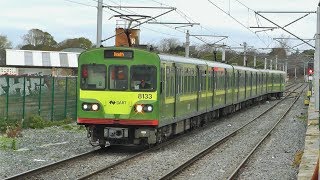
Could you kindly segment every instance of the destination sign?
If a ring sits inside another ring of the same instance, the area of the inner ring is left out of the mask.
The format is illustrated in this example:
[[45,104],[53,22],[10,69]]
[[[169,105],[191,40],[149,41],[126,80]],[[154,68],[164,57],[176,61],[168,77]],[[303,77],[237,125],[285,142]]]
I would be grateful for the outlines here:
[[133,51],[125,50],[105,50],[104,53],[104,58],[116,58],[131,59],[133,58]]

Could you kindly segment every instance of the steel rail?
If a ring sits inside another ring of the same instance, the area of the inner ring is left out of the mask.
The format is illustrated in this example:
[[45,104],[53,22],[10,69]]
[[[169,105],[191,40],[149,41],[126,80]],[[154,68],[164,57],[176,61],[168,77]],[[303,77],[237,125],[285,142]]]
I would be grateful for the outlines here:
[[38,168],[32,169],[28,171],[24,172],[21,173],[7,178],[4,180],[26,179],[24,178],[29,177],[30,177],[41,174],[42,173],[63,165],[63,164],[68,163],[75,160],[80,158],[81,159],[85,157],[99,152],[103,150],[101,149],[96,149],[98,150],[94,150],[84,153],[74,156],[73,157],[64,159],[57,162],[52,163],[44,166],[42,166]]
[[[107,170],[125,163],[125,162],[129,162],[128,161],[143,155],[147,153],[155,151],[171,144],[176,141],[180,139],[185,136],[179,136],[177,137],[169,140],[162,143],[158,145],[145,150],[128,157],[115,162],[116,163],[113,163],[93,172],[83,176],[77,179],[80,180],[87,179],[92,177],[95,175],[99,174],[99,173]],[[194,134],[197,131],[193,131]],[[189,132],[188,134],[190,134]]]
[[[286,95],[286,96],[271,107],[269,108],[253,119],[236,130],[228,135],[219,140],[218,142],[214,143],[206,148],[202,151],[188,160],[183,163],[183,164],[169,172],[160,178],[162,180],[172,179],[175,176],[194,163],[220,145],[235,135],[241,130],[271,110],[277,105],[288,97],[292,93],[290,93]],[[296,88],[292,91],[290,92],[294,92],[294,91],[304,85],[302,83],[300,86]]]
[[236,175],[237,175],[239,171],[246,163],[253,154],[262,143],[263,141],[267,139],[267,138],[271,133],[277,126],[281,121],[290,111],[293,106],[301,96],[302,93],[307,86],[306,85],[295,99],[290,105],[288,109],[285,112],[278,120],[274,125],[265,135],[256,145],[250,152],[243,160],[238,166],[231,174],[227,179],[229,180],[234,179]]

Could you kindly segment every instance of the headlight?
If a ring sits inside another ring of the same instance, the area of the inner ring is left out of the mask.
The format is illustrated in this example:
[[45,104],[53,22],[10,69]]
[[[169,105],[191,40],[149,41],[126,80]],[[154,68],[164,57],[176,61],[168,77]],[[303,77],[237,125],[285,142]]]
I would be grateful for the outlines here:
[[87,111],[98,111],[99,109],[99,104],[97,103],[92,104],[90,103],[83,103],[82,106],[82,110]]
[[139,104],[135,106],[135,111],[139,113],[148,112],[152,112],[153,111],[153,107],[154,106],[150,105]]
[[143,111],[143,105],[136,105],[136,108],[135,108],[138,113],[142,113]]
[[145,112],[152,112],[153,110],[153,106],[151,105],[145,105],[143,109]]
[[88,111],[91,109],[91,105],[86,103],[83,103],[82,106],[83,110]]
[[93,104],[91,108],[92,108],[93,111],[97,111],[99,108],[98,104]]

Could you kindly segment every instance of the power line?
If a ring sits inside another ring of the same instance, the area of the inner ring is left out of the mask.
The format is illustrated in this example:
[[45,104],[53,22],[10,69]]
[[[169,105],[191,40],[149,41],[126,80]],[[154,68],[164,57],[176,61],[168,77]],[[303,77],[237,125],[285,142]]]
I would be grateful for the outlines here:
[[239,24],[251,32],[257,36],[259,40],[261,40],[267,47],[267,44],[261,39],[259,35],[258,35],[253,31],[238,20],[234,17],[221,8],[210,0],[208,0],[210,3],[224,13],[230,17]]
[[63,0],[65,1],[77,4],[89,7],[93,7],[96,8],[96,6],[91,5],[83,3],[78,2],[71,0]]

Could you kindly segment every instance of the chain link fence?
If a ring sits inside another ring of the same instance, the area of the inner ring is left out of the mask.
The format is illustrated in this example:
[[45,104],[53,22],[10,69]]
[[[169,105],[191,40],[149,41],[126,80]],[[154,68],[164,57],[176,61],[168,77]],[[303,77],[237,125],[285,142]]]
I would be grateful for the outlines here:
[[67,118],[76,119],[77,89],[76,91],[77,83],[77,77],[63,77],[41,76],[0,76],[0,117],[7,119],[24,119],[29,116],[38,115],[47,120],[61,120]]

